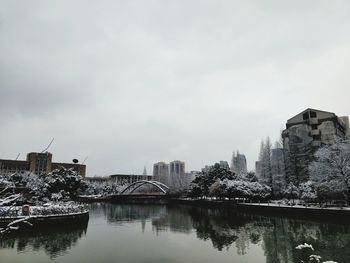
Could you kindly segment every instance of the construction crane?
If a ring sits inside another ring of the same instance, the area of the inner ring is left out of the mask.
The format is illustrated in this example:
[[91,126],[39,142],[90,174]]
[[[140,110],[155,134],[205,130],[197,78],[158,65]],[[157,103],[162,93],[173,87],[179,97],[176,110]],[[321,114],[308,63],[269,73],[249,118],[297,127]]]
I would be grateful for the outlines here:
[[86,156],[82,163],[83,165],[85,162],[88,158],[88,156]]
[[52,139],[48,145],[41,153],[43,153],[47,151],[53,142],[54,140],[54,138],[52,138]]

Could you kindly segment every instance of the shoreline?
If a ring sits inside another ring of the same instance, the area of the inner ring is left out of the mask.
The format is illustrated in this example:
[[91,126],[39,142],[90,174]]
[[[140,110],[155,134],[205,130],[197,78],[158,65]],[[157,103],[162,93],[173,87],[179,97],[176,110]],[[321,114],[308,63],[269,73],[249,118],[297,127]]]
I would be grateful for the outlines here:
[[[87,221],[89,218],[89,211],[84,211],[82,212],[65,214],[43,215],[37,215],[29,216],[28,220],[26,220],[36,226],[39,224],[40,225],[54,224],[62,222],[63,223],[68,221],[71,222]],[[15,220],[21,219],[27,217],[25,216],[19,216],[15,217],[0,217],[0,224],[7,224]]]
[[328,207],[324,208],[318,207],[291,206],[285,205],[281,205],[270,203],[240,203],[230,200],[218,200],[196,199],[188,199],[176,198],[169,196],[163,196],[159,198],[147,196],[147,197],[138,196],[134,197],[128,196],[111,196],[107,198],[100,198],[96,200],[88,200],[87,203],[96,202],[105,202],[119,204],[156,205],[184,205],[196,207],[202,207],[222,209],[232,209],[238,212],[246,212],[268,216],[283,217],[306,219],[333,221],[338,220],[342,222],[350,223],[350,207],[339,208],[335,207]]

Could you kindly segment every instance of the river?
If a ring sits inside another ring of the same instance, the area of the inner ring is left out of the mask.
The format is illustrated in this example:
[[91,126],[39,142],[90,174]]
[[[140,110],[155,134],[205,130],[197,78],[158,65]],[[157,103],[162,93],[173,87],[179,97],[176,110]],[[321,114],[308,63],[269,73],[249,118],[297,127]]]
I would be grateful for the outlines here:
[[253,214],[239,213],[232,210],[193,207],[176,205],[125,205],[101,203],[90,204],[90,218],[88,224],[62,227],[19,236],[13,236],[0,240],[0,262],[12,263],[21,262],[35,263],[52,261],[65,263],[72,262],[96,263],[101,262],[136,263],[140,262],[149,263],[197,263],[223,263],[227,262],[242,263],[285,263],[300,262],[303,252],[294,248],[298,245],[305,242],[314,246],[312,253],[322,256],[323,261],[332,260],[342,263],[350,263],[350,225],[323,221],[311,221],[278,217],[270,217]]

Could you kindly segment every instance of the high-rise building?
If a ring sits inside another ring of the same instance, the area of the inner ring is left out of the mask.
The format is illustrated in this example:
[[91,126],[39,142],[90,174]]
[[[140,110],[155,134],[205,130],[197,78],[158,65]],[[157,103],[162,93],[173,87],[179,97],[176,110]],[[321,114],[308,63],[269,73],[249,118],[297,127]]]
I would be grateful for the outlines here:
[[247,163],[246,158],[244,154],[240,154],[238,150],[237,153],[233,152],[231,164],[231,171],[238,175],[246,175],[247,173]]
[[164,162],[159,162],[154,164],[153,167],[153,176],[154,180],[159,181],[165,184],[173,190],[182,190],[188,187],[190,181],[187,177],[188,174],[185,171],[185,163],[181,161],[177,160],[170,162],[170,164],[168,164]]
[[170,162],[170,180],[169,185],[173,188],[180,189],[184,188],[187,181],[185,177],[185,163],[181,161],[177,160]]
[[154,180],[158,181],[167,185],[169,184],[169,164],[168,164],[164,162],[158,162],[153,165],[153,176]]
[[185,172],[185,163],[181,161],[177,160],[170,162],[170,173],[171,177],[173,175],[183,175]]
[[338,117],[335,113],[308,108],[287,121],[286,128],[282,133],[284,153],[285,153],[287,180],[296,184],[309,180],[308,179],[308,165],[313,160],[314,152],[321,146],[334,143],[339,139],[347,139],[349,136],[349,126],[348,117]]

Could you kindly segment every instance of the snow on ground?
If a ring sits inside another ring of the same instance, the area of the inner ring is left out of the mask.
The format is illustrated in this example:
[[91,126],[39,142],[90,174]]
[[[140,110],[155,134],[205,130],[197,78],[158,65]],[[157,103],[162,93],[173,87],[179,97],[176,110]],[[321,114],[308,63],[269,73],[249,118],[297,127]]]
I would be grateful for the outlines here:
[[301,209],[310,209],[327,210],[343,210],[350,211],[350,207],[325,207],[313,206],[295,205],[291,205],[276,203],[240,203],[241,205],[254,206],[259,206],[278,207],[288,208]]
[[[76,214],[88,211],[86,205],[67,202],[69,203],[48,203],[44,204],[41,206],[30,206],[29,209],[29,215],[32,216],[59,215],[68,214]],[[16,217],[25,216],[22,212],[22,206],[13,206],[9,207],[3,206],[4,207],[0,207],[0,218]]]

